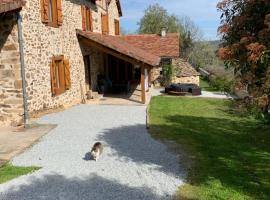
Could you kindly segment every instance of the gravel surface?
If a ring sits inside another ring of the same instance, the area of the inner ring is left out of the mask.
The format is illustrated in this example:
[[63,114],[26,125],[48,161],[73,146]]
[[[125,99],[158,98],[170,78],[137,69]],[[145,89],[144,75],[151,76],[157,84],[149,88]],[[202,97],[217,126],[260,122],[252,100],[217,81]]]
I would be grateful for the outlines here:
[[[181,158],[169,150],[166,146],[150,137],[145,128],[145,106],[99,106],[81,105],[59,113],[48,115],[37,121],[40,123],[46,123],[59,124],[56,128],[43,138],[40,142],[24,153],[14,159],[12,163],[19,166],[42,166],[42,169],[32,174],[20,177],[4,184],[0,185],[0,199],[15,200],[42,200],[46,199],[73,200],[89,199],[98,200],[161,200],[170,199],[181,183],[185,174],[180,162]],[[96,141],[100,141],[105,145],[104,152],[98,162],[90,160],[89,155],[89,151],[91,147]]]

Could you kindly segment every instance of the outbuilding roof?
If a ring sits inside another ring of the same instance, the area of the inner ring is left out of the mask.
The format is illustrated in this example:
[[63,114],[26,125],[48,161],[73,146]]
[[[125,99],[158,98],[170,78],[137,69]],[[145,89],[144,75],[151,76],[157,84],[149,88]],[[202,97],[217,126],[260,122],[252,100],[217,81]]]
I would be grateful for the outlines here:
[[179,47],[180,37],[178,33],[168,33],[163,37],[157,34],[146,34],[132,35],[118,36],[123,38],[126,42],[131,44],[137,47],[145,50],[157,56],[162,57],[172,58],[176,58],[180,57],[180,51]]
[[182,59],[177,59],[174,64],[175,69],[176,77],[183,77],[198,76],[200,75],[193,67],[190,63]]

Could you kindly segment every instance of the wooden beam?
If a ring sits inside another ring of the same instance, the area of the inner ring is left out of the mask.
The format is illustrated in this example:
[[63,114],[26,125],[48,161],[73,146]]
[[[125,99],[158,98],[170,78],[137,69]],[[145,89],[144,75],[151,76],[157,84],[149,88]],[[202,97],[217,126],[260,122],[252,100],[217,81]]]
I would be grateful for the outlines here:
[[145,82],[145,67],[143,63],[141,66],[141,100],[144,105],[146,102],[146,97]]
[[139,64],[143,63],[135,59],[128,56],[122,54],[116,51],[106,47],[96,42],[81,36],[79,36],[80,41],[86,45],[92,46],[106,53],[114,56],[118,58],[126,61],[136,65],[141,65]]

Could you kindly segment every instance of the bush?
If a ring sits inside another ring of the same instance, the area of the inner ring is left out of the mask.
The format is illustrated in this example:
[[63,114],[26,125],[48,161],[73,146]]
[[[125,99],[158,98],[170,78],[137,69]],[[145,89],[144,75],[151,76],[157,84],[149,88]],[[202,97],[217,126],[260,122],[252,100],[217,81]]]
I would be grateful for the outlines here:
[[163,73],[164,85],[165,86],[169,85],[171,82],[173,74],[173,66],[171,65],[163,65],[162,68]]
[[233,82],[232,80],[228,80],[226,77],[212,76],[211,76],[209,80],[210,80],[210,85],[215,88],[219,91],[226,93],[228,93],[232,92],[233,86]]

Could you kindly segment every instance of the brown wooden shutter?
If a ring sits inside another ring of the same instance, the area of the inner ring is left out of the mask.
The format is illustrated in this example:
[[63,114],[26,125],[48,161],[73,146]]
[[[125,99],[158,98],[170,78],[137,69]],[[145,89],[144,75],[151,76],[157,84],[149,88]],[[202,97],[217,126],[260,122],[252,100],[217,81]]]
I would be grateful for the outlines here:
[[61,26],[63,22],[62,12],[62,8],[61,1],[63,0],[57,0],[57,23],[60,27]]
[[65,89],[68,90],[71,88],[71,82],[70,71],[70,67],[69,60],[65,59],[64,62],[64,67],[65,83]]
[[51,84],[51,88],[52,96],[55,96],[56,94],[56,86],[55,67],[54,59],[53,59],[50,65],[50,72]]
[[49,21],[49,0],[40,0],[40,7],[41,15],[41,19],[43,23],[48,23]]
[[115,35],[120,35],[120,25],[119,20],[115,20]]
[[82,22],[82,30],[84,30],[85,32],[86,28],[86,9],[84,5],[82,5],[81,8]]
[[92,31],[93,31],[93,27],[92,16],[92,12],[89,8],[89,27],[90,25],[89,30]]
[[108,34],[109,32],[109,28],[108,15],[107,14],[103,15],[102,13],[102,33],[104,34]]

